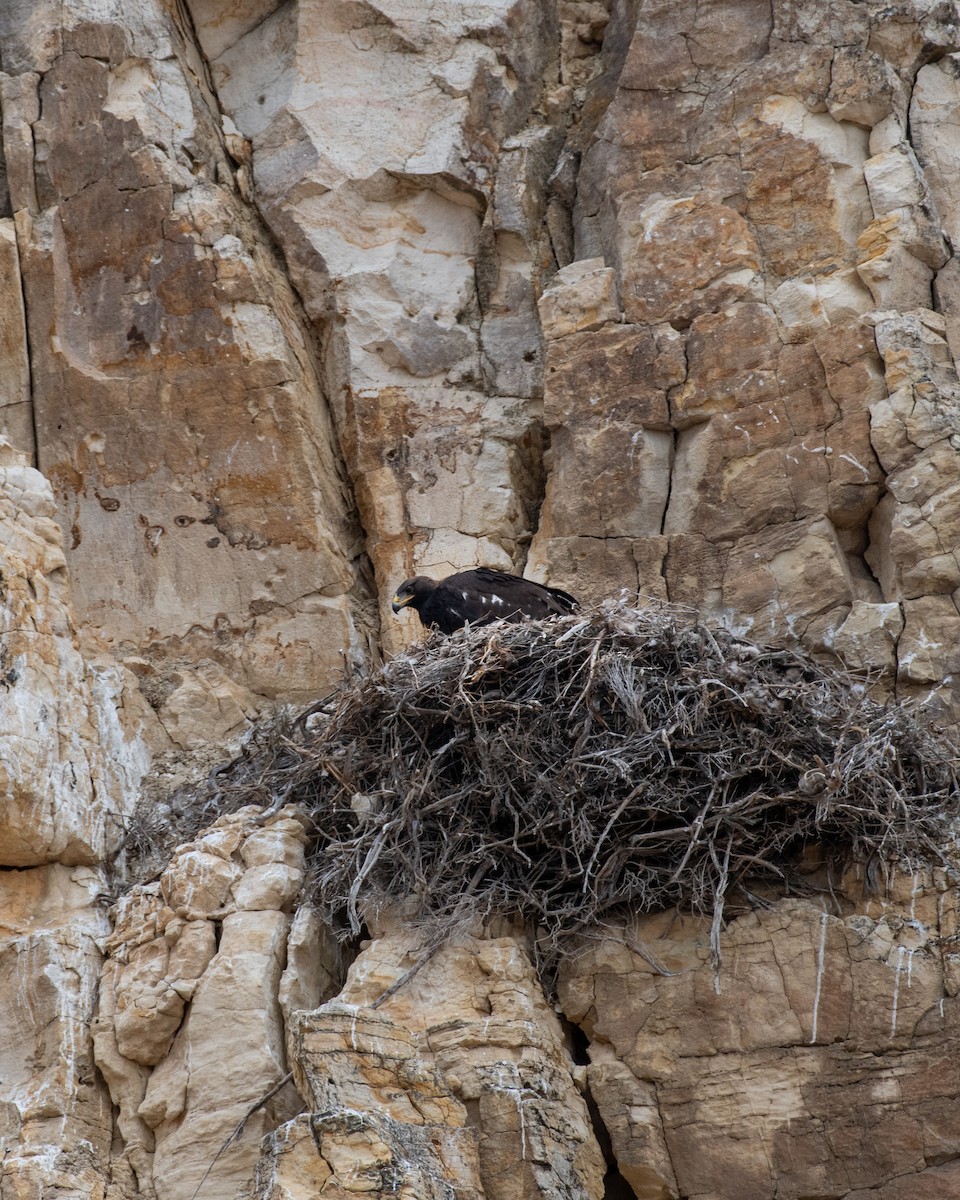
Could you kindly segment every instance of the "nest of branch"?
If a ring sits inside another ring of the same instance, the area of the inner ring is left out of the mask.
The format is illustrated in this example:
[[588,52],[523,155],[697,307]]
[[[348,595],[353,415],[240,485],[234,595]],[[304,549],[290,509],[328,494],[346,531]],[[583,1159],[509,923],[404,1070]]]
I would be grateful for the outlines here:
[[216,778],[220,811],[246,804],[300,804],[316,826],[311,861],[314,897],[347,938],[359,932],[365,913],[401,902],[447,927],[465,916],[519,915],[553,938],[592,927],[620,913],[660,910],[677,904],[713,916],[716,938],[729,889],[755,887],[757,879],[788,887],[804,849],[817,843],[834,862],[939,861],[956,808],[957,761],[952,747],[901,706],[876,704],[851,676],[790,651],[762,647],[692,622],[674,609],[637,610],[610,604],[589,613],[538,623],[500,624],[429,639],[302,715],[286,732],[252,745]]

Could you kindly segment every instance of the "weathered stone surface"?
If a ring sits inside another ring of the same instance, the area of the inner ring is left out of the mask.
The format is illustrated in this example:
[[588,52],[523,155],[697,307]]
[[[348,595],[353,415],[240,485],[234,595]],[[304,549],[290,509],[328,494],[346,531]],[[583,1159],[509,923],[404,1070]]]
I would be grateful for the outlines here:
[[112,1120],[109,1098],[94,1069],[90,1023],[96,999],[100,957],[97,944],[107,932],[106,921],[95,900],[104,880],[89,868],[53,865],[0,872],[0,969],[5,1029],[0,1048],[0,1077],[3,1081],[0,1103],[0,1191],[2,1195],[30,1200],[55,1192],[68,1200],[104,1200],[109,1172]]
[[417,1033],[377,1012],[358,1012],[357,1007],[335,1001],[312,1013],[296,1013],[291,1026],[291,1052],[298,1084],[313,1112],[298,1118],[268,1142],[265,1161],[257,1168],[261,1179],[260,1197],[274,1196],[290,1176],[304,1173],[303,1153],[289,1152],[309,1129],[314,1140],[313,1164],[306,1170],[329,1195],[356,1191],[391,1194],[403,1188],[420,1197],[479,1197],[484,1194],[479,1185],[476,1132],[467,1127],[467,1112],[438,1073],[419,1056]]
[[[578,261],[562,270],[540,304],[545,337],[544,411],[551,438],[545,500],[529,558],[532,573],[589,596],[637,587],[633,556],[621,549],[623,536],[666,538],[654,590],[757,636],[834,649],[896,669],[898,642],[863,652],[853,644],[855,621],[839,634],[855,605],[897,604],[957,591],[951,499],[957,478],[955,407],[957,388],[948,342],[960,320],[960,292],[949,222],[941,219],[960,171],[951,130],[958,101],[953,57],[923,67],[915,90],[911,80],[923,39],[953,51],[958,25],[947,9],[907,5],[896,21],[844,2],[819,6],[808,19],[791,3],[698,5],[647,5],[609,60],[620,76],[594,131],[586,131],[573,216]],[[667,328],[679,370],[664,382],[657,424],[635,409],[623,419],[592,408],[623,393],[581,339],[649,339]],[[936,455],[937,496],[928,503],[898,499],[923,464],[923,454]],[[603,308],[573,280],[599,280],[622,305],[626,328],[612,303]],[[607,549],[572,553],[577,538],[617,539]],[[948,656],[933,654],[925,671],[949,672]],[[945,314],[931,313],[931,286]],[[572,336],[579,323],[595,332]]]
[[[132,20],[106,5],[88,16],[81,6],[40,5],[34,20],[58,31],[58,45],[26,37],[21,53],[35,56],[42,76],[18,75],[20,108],[27,119],[30,79],[35,94],[30,159],[9,173],[31,337],[32,400],[39,464],[54,484],[83,632],[118,653],[138,652],[152,662],[175,663],[183,678],[169,704],[165,722],[176,745],[193,749],[203,740],[205,724],[234,680],[230,713],[214,713],[207,741],[244,726],[259,697],[308,696],[334,678],[344,659],[366,654],[370,625],[358,530],[323,393],[313,335],[252,211],[242,199],[221,141],[210,95],[198,82],[195,52],[166,6],[142,0]],[[210,659],[206,679],[190,680],[197,659]],[[18,113],[5,110],[5,125],[16,134]]]
[[[512,1197],[600,1197],[603,1193],[603,1162],[583,1099],[575,1087],[571,1060],[556,1016],[547,1005],[525,949],[517,939],[506,937],[487,940],[458,939],[441,950],[378,1009],[405,1029],[418,1031],[422,1057],[440,1071],[457,1098],[467,1106],[478,1134],[479,1178],[487,1200],[508,1200]],[[415,938],[400,932],[380,938],[354,962],[338,1002],[351,1004],[361,1029],[372,1004],[401,978],[405,961],[423,953]]]
[[[475,564],[514,565],[532,528],[538,488],[537,396],[540,337],[536,316],[546,182],[562,140],[534,114],[542,74],[558,56],[553,7],[511,0],[489,4],[453,3],[439,23],[415,7],[386,3],[367,8],[310,1],[279,10],[247,31],[231,28],[229,45],[213,5],[192,6],[198,35],[209,56],[220,103],[253,148],[253,180],[258,203],[286,256],[295,285],[326,340],[326,377],[382,596],[417,568],[443,573]],[[385,628],[387,646],[399,644],[402,625]]]
[[[95,863],[120,843],[123,816],[131,810],[136,788],[150,760],[140,732],[149,711],[129,694],[137,691],[130,676],[110,666],[94,667],[80,652],[67,583],[60,532],[54,518],[54,501],[47,481],[4,439],[0,439],[0,730],[0,864],[7,866],[27,866],[46,862]],[[127,709],[123,725],[118,711]]]
[[0,220],[0,436],[6,437],[14,446],[32,457],[35,449],[30,398],[29,359],[27,351],[25,318],[20,280],[19,262],[14,222],[7,217]]
[[895,667],[897,644],[904,625],[904,616],[900,605],[894,602],[878,603],[855,600],[846,619],[833,636],[832,647],[853,669],[890,671]]
[[[225,757],[265,701],[314,699],[351,662],[421,634],[387,611],[397,579],[487,564],[526,571],[589,599],[623,593],[679,601],[744,632],[838,655],[953,720],[960,709],[960,381],[958,19],[953,3],[765,0],[496,0],[424,6],[402,0],[188,1],[189,11],[154,0],[41,1],[0,7],[0,428],[51,480],[65,555],[44,479],[9,448],[0,450],[0,763],[5,773],[0,855],[23,902],[64,920],[13,918],[6,973],[24,986],[0,1072],[16,1094],[0,1112],[2,1195],[104,1194],[111,1123],[87,1060],[99,917],[61,874],[111,854],[152,753],[179,771],[186,756]],[[387,932],[364,950],[338,1003],[309,1018],[339,987],[338,947],[317,913],[292,912],[302,872],[303,831],[281,822],[260,829],[247,813],[181,848],[163,877],[118,908],[94,1031],[97,1062],[119,1112],[109,1200],[155,1195],[187,1200],[242,1115],[284,1075],[291,1028],[315,1031],[318,1045],[293,1064],[312,1105],[339,1088],[360,1114],[300,1114],[292,1088],[275,1096],[220,1158],[200,1194],[290,1196],[404,1188],[413,1195],[602,1195],[603,1166],[578,1087],[588,1083],[612,1146],[610,1195],[827,1195],[894,1200],[956,1192],[956,894],[919,892],[829,917],[799,903],[731,923],[717,997],[700,927],[644,927],[677,977],[657,978],[613,936],[569,966],[563,1002],[593,1040],[586,1082],[516,940],[493,937],[446,947],[374,1011],[370,1004],[416,960],[411,934]],[[317,1058],[323,1033],[338,1074],[325,1084]],[[373,1046],[381,1035],[403,1046],[384,1066]]]
[[[143,1193],[178,1200],[192,1193],[248,1109],[285,1075],[284,1026],[279,999],[290,931],[289,910],[302,880],[304,825],[282,812],[262,827],[255,822],[259,810],[246,810],[220,820],[195,841],[180,848],[157,883],[134,888],[114,910],[114,934],[109,938],[96,1030],[96,1054],[116,1106],[125,1152]],[[295,1091],[287,1085],[257,1113],[245,1138],[218,1158],[203,1187],[210,1195],[234,1198],[237,1187],[251,1185],[258,1137],[300,1107]],[[284,993],[288,1013],[297,1001],[319,1004],[322,981],[316,964],[311,995],[311,967],[305,967],[298,989],[287,983]],[[292,960],[304,967],[304,945],[317,947],[299,921],[291,938]]]
[[613,937],[590,947],[564,968],[560,994],[567,1014],[583,1024],[591,1040],[590,1084],[624,1173],[633,1172],[653,1196],[835,1195],[884,1194],[893,1177],[906,1195],[921,1195],[942,1177],[940,1164],[955,1159],[958,1091],[948,1062],[958,1035],[956,1001],[944,993],[944,968],[939,949],[942,914],[956,905],[928,881],[906,879],[899,906],[867,904],[843,919],[800,901],[781,901],[773,910],[740,917],[721,935],[722,965],[716,975],[708,953],[708,927],[661,917],[640,920],[632,932],[673,975],[658,975],[647,961]]

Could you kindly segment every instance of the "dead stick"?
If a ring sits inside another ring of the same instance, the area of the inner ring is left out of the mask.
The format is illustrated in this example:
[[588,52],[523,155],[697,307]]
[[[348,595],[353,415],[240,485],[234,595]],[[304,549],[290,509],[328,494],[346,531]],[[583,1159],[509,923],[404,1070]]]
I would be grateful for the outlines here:
[[377,1008],[416,975],[419,971],[434,955],[443,943],[443,939],[439,939],[432,944],[417,960],[410,968],[406,971],[369,1006],[372,1010]]
[[211,1171],[225,1150],[233,1143],[240,1140],[243,1134],[246,1123],[253,1114],[264,1105],[288,1083],[292,1080],[293,1074],[291,1070],[280,1079],[278,1083],[255,1103],[249,1109],[236,1127],[220,1147],[201,1179],[191,1199],[196,1200]]

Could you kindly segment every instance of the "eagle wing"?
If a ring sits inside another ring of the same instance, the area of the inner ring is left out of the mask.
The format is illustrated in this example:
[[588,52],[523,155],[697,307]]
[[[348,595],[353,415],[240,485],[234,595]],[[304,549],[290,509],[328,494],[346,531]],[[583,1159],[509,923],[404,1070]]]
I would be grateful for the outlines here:
[[433,595],[444,592],[444,601],[463,614],[463,619],[475,624],[500,618],[516,620],[520,615],[537,619],[569,613],[578,605],[575,598],[562,590],[548,587],[493,568],[480,568],[448,577]]

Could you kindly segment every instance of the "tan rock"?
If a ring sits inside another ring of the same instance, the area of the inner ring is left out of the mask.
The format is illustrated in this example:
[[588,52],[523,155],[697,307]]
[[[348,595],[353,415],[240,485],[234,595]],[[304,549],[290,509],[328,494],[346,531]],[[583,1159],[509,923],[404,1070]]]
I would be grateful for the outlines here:
[[548,345],[544,421],[552,432],[551,447],[552,468],[541,517],[541,536],[546,525],[552,537],[576,535],[590,537],[647,537],[659,535],[669,489],[673,447],[666,393],[680,371],[673,352],[676,340],[623,325],[579,334]]
[[[136,789],[149,761],[134,704],[124,705],[123,692],[128,683],[117,671],[93,668],[80,653],[51,491],[47,482],[5,438],[0,441],[0,713],[4,737],[0,757],[0,855],[5,865],[24,866],[57,860],[69,863],[94,863],[116,847],[122,834],[120,819],[131,810]],[[128,725],[120,714],[125,706]]]
[[[514,3],[450,10],[440,25],[416,11],[382,11],[383,38],[351,4],[306,4],[258,23],[225,46],[218,15],[202,4],[193,12],[200,39],[216,53],[211,65],[220,105],[253,147],[253,182],[259,206],[285,254],[308,315],[322,327],[336,313],[325,359],[326,378],[375,569],[387,600],[382,606],[387,647],[402,644],[404,628],[393,623],[387,604],[397,582],[419,569],[438,574],[484,562],[509,568],[518,565],[536,507],[536,419],[526,406],[514,404],[516,417],[489,403],[485,391],[519,400],[537,395],[540,347],[534,309],[546,246],[541,230],[546,181],[561,139],[537,121],[524,130],[551,52],[550,15],[537,5]],[[504,179],[495,183],[493,167],[503,145]],[[327,116],[332,104],[341,116],[333,126]]]
[[630,1186],[638,1200],[674,1200],[679,1195],[661,1120],[655,1085],[635,1078],[627,1067],[616,1058],[607,1044],[597,1043],[591,1050],[591,1063],[587,1071],[591,1095],[603,1097],[604,1117],[618,1171]]
[[927,303],[933,277],[933,270],[913,254],[907,244],[911,236],[900,213],[894,212],[872,222],[866,227],[858,240],[861,256],[857,269],[862,281],[870,289],[876,308],[908,310]]
[[[216,1158],[203,1190],[232,1198],[237,1185],[250,1183],[256,1158],[256,1136],[217,1159],[222,1144],[248,1110],[286,1073],[282,1003],[289,1014],[298,1005],[313,1007],[332,992],[337,956],[307,915],[298,916],[288,944],[289,910],[302,879],[305,826],[286,809],[259,824],[262,809],[249,807],[224,817],[177,851],[158,882],[133,888],[115,907],[96,1028],[97,1057],[119,1110],[118,1127],[142,1192],[178,1200],[192,1192]],[[289,1085],[268,1102],[252,1126],[261,1134],[292,1115],[300,1103]],[[280,985],[285,966],[297,974]],[[224,1054],[222,1036],[228,1030],[229,1052]]]
[[339,1195],[354,1192],[393,1194],[401,1187],[430,1200],[444,1196],[480,1197],[475,1132],[466,1125],[466,1112],[435,1071],[431,1071],[418,1054],[416,1035],[377,1012],[359,1013],[355,1006],[332,1002],[312,1013],[295,1013],[291,1030],[291,1047],[300,1085],[314,1113],[296,1118],[268,1139],[258,1169],[259,1197],[306,1196],[311,1185]]
[[109,1097],[95,1071],[90,1025],[96,1000],[100,958],[97,942],[106,935],[106,922],[95,900],[105,881],[89,868],[53,865],[0,872],[0,973],[6,1018],[0,1056],[3,1096],[0,1108],[3,1144],[3,1186],[13,1197],[39,1197],[52,1188],[71,1200],[87,1197],[102,1199],[109,1168],[112,1121]]
[[0,436],[6,437],[12,444],[32,458],[35,452],[25,320],[15,227],[12,219],[4,218],[0,220]]
[[[532,545],[527,567],[529,577],[568,589],[580,599],[596,603],[608,598],[623,598],[627,603],[643,602],[648,599],[666,600],[664,571],[667,539],[661,536],[642,539],[544,536]],[[552,528],[545,520],[540,526],[546,536]]]
[[905,247],[909,253],[935,270],[944,266],[950,255],[945,243],[940,222],[931,193],[915,155],[909,145],[902,143],[894,148],[875,154],[864,163],[864,175],[875,215],[879,220],[896,212]]
[[960,238],[960,225],[952,199],[957,184],[960,159],[957,146],[948,131],[960,110],[960,88],[955,74],[956,56],[951,54],[937,62],[926,65],[918,72],[911,98],[910,111],[911,137],[946,235],[955,246]]
[[[151,661],[173,662],[185,679],[166,716],[175,742],[195,750],[208,717],[207,741],[224,737],[276,686],[276,673],[256,652],[264,639],[273,658],[277,640],[297,643],[283,667],[288,694],[305,699],[331,680],[347,656],[365,656],[369,616],[367,590],[357,571],[358,535],[309,330],[256,220],[237,192],[220,139],[220,124],[162,4],[139,0],[135,18],[115,24],[107,12],[88,22],[72,9],[38,12],[59,42],[26,41],[22,52],[44,62],[27,170],[10,175],[31,341],[34,413],[43,467],[54,485],[84,634],[115,650],[140,647]],[[222,680],[210,694],[203,681],[188,678],[201,659],[211,659],[236,685],[231,696]],[[24,98],[20,108],[4,109],[13,135],[28,114]],[[295,636],[283,635],[270,623],[278,616],[300,623]]]
[[106,965],[101,975],[96,1017],[92,1026],[94,1051],[97,1067],[104,1079],[116,1112],[116,1130],[123,1142],[123,1158],[133,1171],[142,1194],[151,1198],[154,1194],[152,1183],[152,1163],[155,1141],[151,1130],[139,1115],[150,1073],[149,1068],[139,1065],[121,1053],[118,1046],[116,1030],[116,978],[121,968],[118,962]]
[[806,637],[815,644],[828,644],[834,630],[844,622],[857,587],[833,527],[826,521],[802,522],[743,538],[726,557],[722,595],[723,610],[734,627],[761,641],[774,640],[784,627],[794,637]]
[[616,278],[613,269],[605,266],[602,259],[589,259],[572,263],[558,271],[541,297],[538,306],[543,335],[547,339],[554,339],[601,328],[604,324],[621,319],[616,287]]
[[157,710],[158,718],[173,744],[185,750],[200,749],[211,741],[228,744],[247,728],[249,719],[256,714],[249,703],[248,694],[221,671],[207,670],[186,675],[176,672],[171,677],[174,687]]
[[687,319],[701,312],[741,300],[760,299],[762,287],[758,271],[761,252],[747,223],[735,210],[694,197],[649,201],[627,220],[624,234],[635,239],[635,247],[624,270],[623,293],[626,319],[638,324]]
[[211,922],[204,920],[187,921],[174,920],[167,925],[160,937],[133,947],[123,955],[125,959],[114,973],[112,985],[115,997],[113,1024],[117,1050],[124,1058],[144,1066],[154,1066],[166,1056],[182,1020],[185,1002],[190,1000],[203,973],[216,951],[215,931]]
[[303,883],[303,870],[281,863],[269,863],[249,868],[233,889],[233,897],[238,911],[267,909],[267,910],[290,911]]
[[[731,922],[721,939],[722,965],[716,978],[709,956],[707,926],[654,917],[639,922],[634,933],[674,975],[657,976],[648,962],[613,939],[596,943],[565,966],[560,991],[565,1010],[588,1029],[596,1064],[589,1069],[594,1096],[627,1170],[641,1169],[651,1195],[760,1195],[788,1186],[799,1195],[881,1185],[894,1176],[921,1177],[941,1134],[922,1115],[942,1102],[943,1068],[934,1043],[955,1038],[952,1002],[942,1000],[942,966],[935,950],[940,902],[914,879],[911,904],[870,918],[862,911],[840,919],[799,901],[782,901],[770,912],[749,914]],[[869,1106],[884,1137],[863,1137],[863,1106]],[[677,1182],[664,1172],[664,1144]]]
[[[284,1074],[282,1023],[276,1000],[289,918],[277,912],[238,912],[224,918],[218,951],[202,978],[169,1056],[152,1072],[139,1113],[157,1138],[152,1180],[160,1200],[192,1194],[220,1148],[250,1107],[270,1090]],[[257,1154],[258,1137],[291,1115],[299,1105],[291,1087],[287,1087],[251,1118],[246,1137],[221,1155],[203,1187],[212,1197],[234,1197],[237,1187],[249,1184]],[[230,1053],[224,1054],[220,1038],[225,1028],[229,1031]]]
[[287,941],[287,962],[280,981],[278,999],[284,1017],[285,1027],[290,1028],[294,1011],[314,1009],[334,997],[340,989],[342,950],[332,931],[316,910],[307,905],[301,905],[294,913]]
[[833,636],[832,647],[851,668],[859,670],[894,670],[897,644],[904,625],[903,611],[898,603],[874,603],[855,599],[848,615]]
[[960,618],[954,598],[944,595],[935,595],[904,602],[905,622],[898,649],[898,676],[905,682],[930,686],[955,673],[960,666]]
[[[405,1027],[418,1030],[424,1059],[439,1070],[457,1096],[477,1115],[480,1183],[488,1200],[519,1196],[602,1195],[603,1163],[584,1103],[573,1080],[572,1067],[556,1017],[546,1003],[526,952],[515,938],[483,940],[462,939],[445,946],[378,1009]],[[406,955],[414,958],[423,951],[408,933],[392,933],[380,938],[353,963],[339,1003],[369,1005],[399,980]],[[364,1029],[369,1008],[353,1009],[359,1028]]]
[[243,874],[240,864],[202,850],[188,847],[178,851],[174,860],[164,873],[161,883],[164,901],[174,912],[188,920],[222,915],[233,888]]

